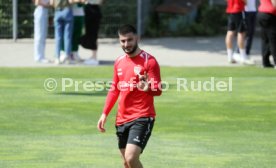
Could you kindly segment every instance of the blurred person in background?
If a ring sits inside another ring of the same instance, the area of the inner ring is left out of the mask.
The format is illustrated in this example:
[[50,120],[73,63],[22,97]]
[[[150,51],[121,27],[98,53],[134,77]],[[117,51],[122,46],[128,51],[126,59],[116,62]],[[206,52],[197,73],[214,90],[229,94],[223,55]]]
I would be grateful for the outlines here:
[[[71,44],[72,40],[73,22],[73,13],[71,5],[74,1],[75,0],[50,0],[50,4],[54,7],[55,11],[54,17],[55,37],[55,43],[56,48],[55,55],[56,56],[55,63],[57,64],[61,64],[70,61],[71,50],[72,46]],[[62,44],[64,44],[64,48],[65,54],[61,55]]]
[[[261,27],[262,49],[262,61],[263,67],[268,68],[275,68],[276,60],[276,0],[260,0],[260,5],[258,9],[259,13],[258,14],[258,21]],[[270,62],[270,58],[269,60],[270,55],[272,55],[274,60],[274,65]]]
[[247,5],[245,7],[245,12],[247,28],[246,37],[246,45],[245,47],[246,51],[246,55],[249,56],[250,54],[251,49],[255,32],[256,23],[257,9],[257,0],[247,0]]
[[[80,39],[83,33],[84,17],[84,9],[83,11],[84,3],[87,1],[85,0],[74,0],[74,4],[72,5],[73,15],[73,28],[71,46],[71,51],[70,61],[72,61],[72,63],[80,62],[84,61],[80,58],[79,53],[79,49]],[[61,57],[65,57],[64,45],[62,42]]]
[[81,38],[81,44],[84,48],[92,50],[92,52],[90,58],[84,61],[84,64],[91,65],[98,65],[99,63],[98,59],[97,61],[97,56],[98,44],[97,42],[99,29],[100,27],[100,22],[102,17],[101,8],[102,3],[103,5],[103,0],[86,0],[86,4],[84,8],[85,18],[85,33]]
[[[248,59],[250,58],[250,54],[252,46],[254,36],[255,32],[256,23],[257,11],[257,0],[248,0],[247,3],[247,5],[245,7],[245,14],[246,28],[245,46],[246,56],[247,54]],[[239,60],[240,58],[239,49],[240,48],[236,47],[236,51],[234,54],[234,58],[235,60]]]
[[73,5],[73,9],[74,23],[73,28],[72,45],[72,58],[74,61],[81,62],[82,60],[79,55],[78,49],[79,50],[80,39],[82,35],[84,22],[84,2],[85,4],[86,0],[79,0],[79,2],[74,4]]
[[48,9],[50,6],[50,0],[33,0],[33,2],[36,6],[34,13],[34,60],[39,63],[49,63],[50,61],[45,58],[45,50],[46,42],[48,31]]
[[[245,41],[244,43],[246,30],[245,16],[244,12],[246,3],[247,3],[247,0],[226,0],[227,2],[227,7],[226,12],[228,15],[228,19],[227,32],[225,40],[227,50],[227,54],[228,62],[231,63],[235,63],[238,61],[245,64],[247,63],[248,59],[246,55],[245,46]],[[236,32],[237,34],[237,43],[239,48],[240,54],[240,58],[239,60],[235,60],[233,54],[233,37],[234,39]]]

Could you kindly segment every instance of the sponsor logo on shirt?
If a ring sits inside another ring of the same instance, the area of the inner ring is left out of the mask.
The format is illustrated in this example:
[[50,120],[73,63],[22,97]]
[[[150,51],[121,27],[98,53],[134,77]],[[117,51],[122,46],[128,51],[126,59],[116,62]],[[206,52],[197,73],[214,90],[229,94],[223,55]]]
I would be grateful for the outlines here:
[[140,66],[135,66],[134,68],[134,72],[136,75],[140,75],[140,73],[142,69],[142,67]]
[[123,74],[122,69],[120,68],[117,69],[117,74],[118,76],[122,76]]

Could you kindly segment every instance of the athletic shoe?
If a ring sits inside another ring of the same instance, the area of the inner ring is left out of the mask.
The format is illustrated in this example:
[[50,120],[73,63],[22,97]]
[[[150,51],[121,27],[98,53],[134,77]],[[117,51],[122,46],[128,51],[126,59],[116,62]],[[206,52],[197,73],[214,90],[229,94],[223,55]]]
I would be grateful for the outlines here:
[[99,65],[99,61],[95,59],[90,58],[90,59],[85,60],[84,63],[86,65]]
[[241,57],[240,54],[235,52],[233,55],[233,58],[231,58],[237,62],[240,62],[241,61]]
[[234,64],[238,62],[232,58],[233,59],[228,59],[228,61],[230,64]]
[[61,64],[60,59],[56,58],[54,62],[56,65],[60,65]]
[[268,65],[262,65],[263,68],[274,68],[276,67],[271,64]]
[[254,60],[246,59],[245,60],[241,60],[241,64],[246,65],[255,65],[255,64]]
[[65,54],[61,54],[59,58],[60,62],[63,63],[66,61],[67,57]]
[[73,60],[72,57],[72,55],[67,56],[65,52],[63,51],[61,51],[60,54],[59,61],[60,63],[58,64],[70,64],[75,63],[71,60]]
[[81,62],[84,60],[82,59],[81,59],[78,53],[79,52],[73,52],[72,55],[72,59],[77,62]]
[[69,57],[71,56],[61,55],[59,59],[61,64],[67,64],[65,63],[72,64],[73,63],[72,59]]
[[46,64],[51,63],[51,61],[47,59],[43,58],[44,59],[36,60],[37,63]]

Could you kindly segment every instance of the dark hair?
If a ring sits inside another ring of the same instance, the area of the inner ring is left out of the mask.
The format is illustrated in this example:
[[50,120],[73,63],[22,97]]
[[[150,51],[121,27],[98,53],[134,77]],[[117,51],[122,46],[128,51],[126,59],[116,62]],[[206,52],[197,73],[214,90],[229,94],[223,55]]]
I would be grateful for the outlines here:
[[137,31],[135,27],[129,24],[125,24],[125,25],[120,26],[118,30],[118,34],[120,35],[124,35],[130,33],[137,34]]

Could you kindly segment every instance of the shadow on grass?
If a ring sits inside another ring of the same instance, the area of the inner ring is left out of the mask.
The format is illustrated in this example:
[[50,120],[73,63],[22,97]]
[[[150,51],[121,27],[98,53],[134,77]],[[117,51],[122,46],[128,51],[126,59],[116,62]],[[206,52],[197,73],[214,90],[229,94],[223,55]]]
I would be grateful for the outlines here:
[[101,65],[114,65],[114,61],[106,60],[100,60],[99,63]]
[[64,95],[77,96],[105,96],[107,95],[107,91],[99,91],[95,92],[59,92],[54,94],[60,95]]

